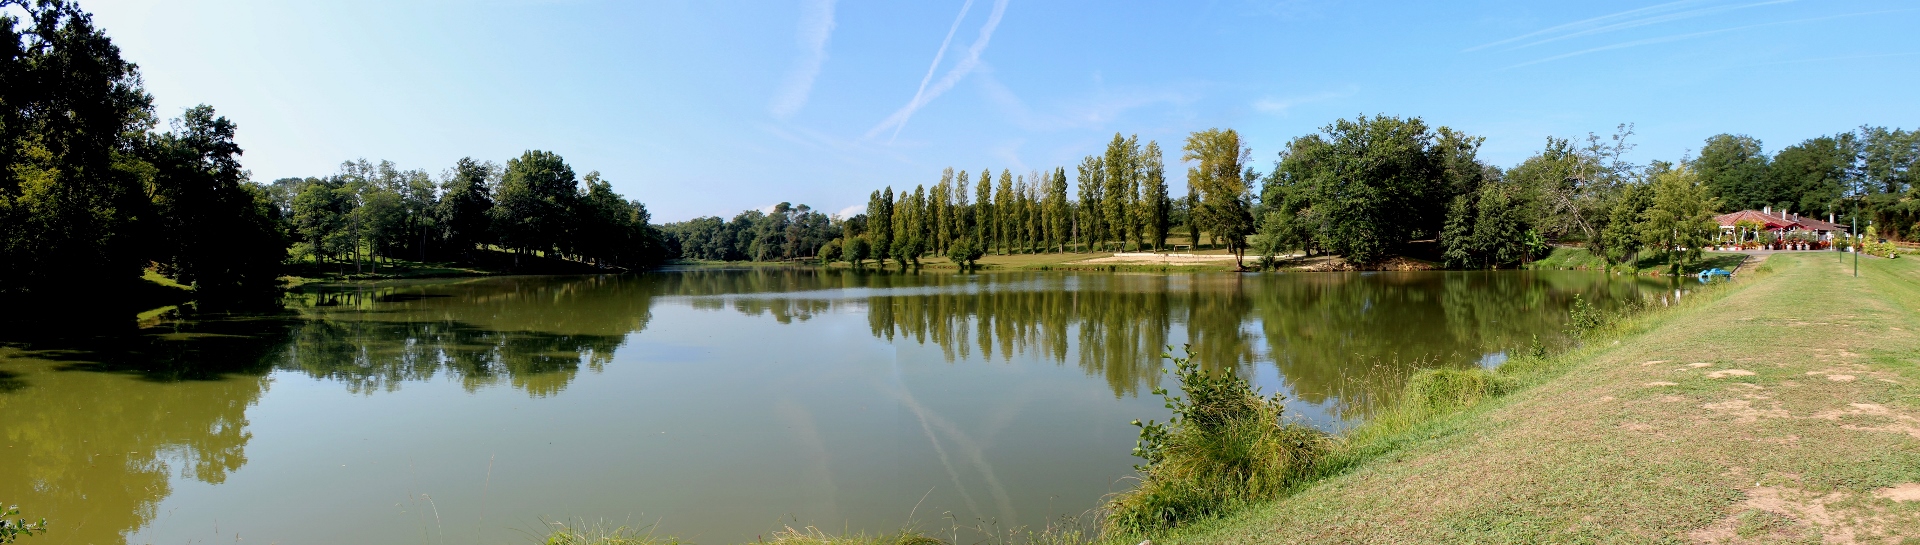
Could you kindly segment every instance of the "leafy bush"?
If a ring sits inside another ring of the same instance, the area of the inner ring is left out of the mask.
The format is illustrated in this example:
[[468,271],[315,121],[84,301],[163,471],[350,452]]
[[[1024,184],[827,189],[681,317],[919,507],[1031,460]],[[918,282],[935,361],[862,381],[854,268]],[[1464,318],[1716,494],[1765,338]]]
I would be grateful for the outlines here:
[[1173,371],[1186,397],[1176,397],[1163,388],[1152,390],[1174,414],[1167,423],[1133,421],[1141,430],[1134,454],[1146,462],[1136,467],[1141,474],[1139,487],[1116,496],[1109,506],[1108,520],[1112,530],[1138,532],[1171,527],[1191,520],[1217,515],[1246,502],[1271,498],[1310,475],[1321,458],[1330,450],[1331,436],[1310,427],[1282,421],[1284,396],[1267,396],[1229,370],[1210,372],[1191,359],[1166,356],[1174,362]]
[[984,256],[984,247],[970,239],[962,239],[953,243],[949,246],[948,257],[950,261],[959,266],[967,267],[974,265],[977,260]]
[[9,520],[5,517],[14,517],[19,515],[18,505],[0,508],[0,543],[11,543],[22,537],[28,537],[46,532],[47,521],[43,518],[36,523],[30,523],[24,519],[17,519]]
[[1613,317],[1596,306],[1586,302],[1580,294],[1575,295],[1569,311],[1569,325],[1572,333],[1581,334],[1593,331],[1609,325],[1613,321]]

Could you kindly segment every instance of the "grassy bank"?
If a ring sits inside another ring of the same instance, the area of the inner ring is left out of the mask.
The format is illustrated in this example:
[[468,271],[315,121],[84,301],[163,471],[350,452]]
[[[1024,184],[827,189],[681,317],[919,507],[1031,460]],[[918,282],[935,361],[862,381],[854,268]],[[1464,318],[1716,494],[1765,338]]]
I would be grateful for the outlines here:
[[[1568,247],[1556,247],[1549,255],[1528,264],[1525,268],[1539,270],[1608,270],[1607,265],[1601,257],[1584,248]],[[1685,273],[1692,273],[1711,268],[1733,269],[1746,259],[1746,255],[1737,253],[1706,252],[1701,260],[1685,268]],[[1659,275],[1668,273],[1668,264],[1664,257],[1650,255],[1641,259],[1630,268],[1625,265],[1613,265],[1612,270],[1617,273],[1630,273],[1638,275]],[[1822,253],[1829,258],[1833,257],[1833,253]]]
[[1679,305],[1616,323],[1573,352],[1549,358],[1521,358],[1495,375],[1494,397],[1464,396],[1463,409],[1386,414],[1342,437],[1344,444],[1323,466],[1329,474],[1275,500],[1161,535],[1108,537],[1113,542],[1197,543],[1566,542],[1920,542],[1920,336],[1920,268],[1911,260],[1863,259],[1860,279],[1830,254],[1777,254],[1752,278]]

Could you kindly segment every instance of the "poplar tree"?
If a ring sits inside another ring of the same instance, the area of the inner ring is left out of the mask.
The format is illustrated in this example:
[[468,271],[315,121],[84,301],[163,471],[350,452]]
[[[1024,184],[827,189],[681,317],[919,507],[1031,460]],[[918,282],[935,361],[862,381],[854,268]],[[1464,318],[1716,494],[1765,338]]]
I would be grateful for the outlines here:
[[[958,178],[952,187],[951,200],[953,204],[953,224],[951,230],[953,240],[957,241],[969,238],[970,225],[974,222],[975,210],[970,206],[968,192],[970,188],[966,178]],[[979,239],[972,239],[973,244],[980,245]]]
[[1142,226],[1147,238],[1156,250],[1164,248],[1170,225],[1171,203],[1169,199],[1165,177],[1162,151],[1156,142],[1149,141],[1139,159],[1141,205],[1135,209],[1141,213],[1135,223]]
[[1093,250],[1095,243],[1103,238],[1102,213],[1102,193],[1105,180],[1104,164],[1100,158],[1093,156],[1086,156],[1078,167],[1077,181],[1079,192],[1079,212],[1076,217],[1079,221],[1079,238],[1089,251]]
[[1042,174],[1038,171],[1030,171],[1022,190],[1027,230],[1027,237],[1028,247],[1031,252],[1037,253],[1045,251],[1045,225],[1043,205],[1044,188],[1047,183],[1047,176]]
[[[981,244],[985,251],[992,251],[992,240],[990,236],[996,223],[996,207],[998,203],[992,202],[991,196],[992,185],[986,178],[982,178],[975,186],[976,195],[975,202],[975,229],[972,235],[973,239]],[[960,176],[964,180],[967,174],[963,171]]]
[[1126,239],[1130,234],[1138,236],[1133,228],[1129,211],[1135,204],[1137,137],[1124,138],[1118,132],[1109,144],[1104,157],[1105,176],[1103,193],[1105,198],[1101,211],[1108,227],[1103,242],[1111,240],[1118,245],[1117,251],[1124,249]]
[[875,259],[883,262],[890,257],[893,238],[899,224],[894,213],[895,200],[893,191],[889,185],[883,192],[875,191],[870,199],[868,224],[871,237],[871,251]]
[[1053,244],[1059,252],[1066,252],[1065,241],[1068,234],[1067,227],[1070,222],[1068,215],[1070,211],[1067,194],[1068,183],[1063,168],[1057,167],[1048,186],[1046,198],[1046,207],[1049,229],[1049,242]]
[[1017,226],[1017,209],[1013,192],[1013,181],[1010,170],[1003,169],[996,185],[995,200],[1003,204],[1000,212],[999,225],[996,235],[1000,243],[1007,253],[1012,253],[1013,243],[1013,233]]

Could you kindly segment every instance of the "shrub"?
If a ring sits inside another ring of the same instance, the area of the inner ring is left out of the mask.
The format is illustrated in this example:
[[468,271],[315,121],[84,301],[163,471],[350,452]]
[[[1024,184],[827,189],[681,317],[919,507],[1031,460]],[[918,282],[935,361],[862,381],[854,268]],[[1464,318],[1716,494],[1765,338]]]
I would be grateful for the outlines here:
[[1174,373],[1186,397],[1176,397],[1161,387],[1153,390],[1173,413],[1167,423],[1133,421],[1141,430],[1134,454],[1146,461],[1135,468],[1140,472],[1140,486],[1116,496],[1109,506],[1108,520],[1112,530],[1136,532],[1167,528],[1195,519],[1217,515],[1246,502],[1271,498],[1310,475],[1332,443],[1329,435],[1304,425],[1282,421],[1284,396],[1266,396],[1230,370],[1209,372],[1191,359],[1166,356],[1174,362]]
[[834,239],[821,247],[818,253],[819,258],[823,264],[836,262],[841,260],[844,244],[841,239]]
[[0,543],[11,543],[22,537],[30,537],[38,533],[43,535],[46,531],[47,521],[43,518],[36,523],[30,523],[25,518],[9,520],[5,517],[13,517],[20,514],[17,506],[0,507]]
[[948,257],[951,262],[964,268],[972,266],[979,259],[984,256],[984,248],[970,239],[962,239],[953,243],[949,246]]
[[1613,319],[1606,312],[1591,304],[1586,302],[1580,294],[1575,295],[1569,311],[1569,325],[1572,333],[1577,334],[1587,333],[1609,325]]

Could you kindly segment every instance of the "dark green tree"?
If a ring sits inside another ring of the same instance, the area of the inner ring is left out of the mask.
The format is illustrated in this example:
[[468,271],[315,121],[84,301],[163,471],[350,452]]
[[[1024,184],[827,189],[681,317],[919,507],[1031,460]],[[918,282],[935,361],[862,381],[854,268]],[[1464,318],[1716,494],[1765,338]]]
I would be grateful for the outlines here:
[[242,151],[234,141],[235,127],[227,118],[217,116],[211,107],[203,105],[188,109],[171,132],[150,136],[140,150],[152,167],[151,190],[157,243],[148,250],[152,260],[159,264],[162,273],[207,292],[223,293],[267,291],[276,287],[281,265],[287,258],[287,241],[278,207],[274,206],[265,188],[249,183],[239,160]]
[[130,152],[131,141],[152,126],[151,99],[142,88],[136,66],[122,59],[118,48],[76,4],[52,0],[0,0],[0,71],[0,227],[0,296],[57,293],[70,288],[126,285],[136,277],[149,256],[143,253],[150,241],[141,225],[149,216],[144,184],[154,173]]
[[500,183],[495,189],[495,206],[491,213],[501,243],[508,248],[522,252],[555,252],[567,236],[566,215],[579,195],[575,173],[558,154],[530,149],[520,157],[508,161]]
[[[1636,264],[1642,244],[1640,236],[1640,224],[1652,202],[1653,193],[1652,188],[1644,183],[1624,185],[1610,211],[1610,219],[1601,234],[1605,249],[1603,256],[1609,265]],[[1666,170],[1667,164],[1657,163],[1649,169],[1649,179]]]
[[449,250],[470,259],[479,245],[493,243],[490,211],[493,207],[491,182],[499,173],[499,168],[490,162],[481,162],[468,157],[459,160],[442,183],[442,193],[436,212],[442,239]]
[[1836,136],[1824,136],[1813,138],[1783,149],[1776,154],[1769,166],[1771,185],[1783,191],[1787,207],[1802,214],[1815,215],[1841,212],[1859,150],[1853,134],[1843,133]]
[[1642,216],[1640,241],[1643,245],[1664,253],[1671,273],[1680,274],[1689,265],[1700,258],[1706,245],[1710,243],[1719,231],[1719,226],[1713,219],[1718,203],[1711,190],[1689,166],[1682,166],[1657,174],[1654,178],[1651,203]]
[[1723,205],[1733,210],[1788,206],[1794,203],[1784,191],[1774,185],[1774,180],[1768,176],[1768,156],[1763,152],[1760,140],[1744,135],[1719,134],[1707,139],[1692,167],[1702,182]]
[[1462,177],[1469,177],[1477,140],[1447,129],[1436,135],[1420,118],[1372,117],[1361,116],[1353,120],[1341,120],[1322,128],[1322,134],[1302,137],[1291,144],[1279,167],[1287,184],[1305,192],[1305,201],[1289,206],[1311,211],[1316,244],[1357,263],[1372,263],[1398,253],[1405,243],[1417,237],[1439,235],[1456,186],[1469,184]]

